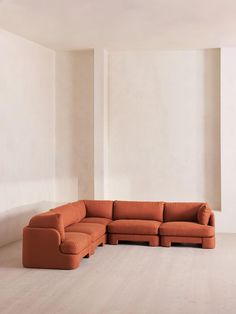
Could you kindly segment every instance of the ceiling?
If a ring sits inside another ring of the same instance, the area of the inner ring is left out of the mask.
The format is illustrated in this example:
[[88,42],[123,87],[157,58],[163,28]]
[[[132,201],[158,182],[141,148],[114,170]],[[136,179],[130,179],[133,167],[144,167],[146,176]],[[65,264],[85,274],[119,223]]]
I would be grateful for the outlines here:
[[0,27],[7,30],[54,49],[70,50],[100,47],[110,49],[175,49],[208,48],[228,46],[236,46],[236,0],[0,0]]

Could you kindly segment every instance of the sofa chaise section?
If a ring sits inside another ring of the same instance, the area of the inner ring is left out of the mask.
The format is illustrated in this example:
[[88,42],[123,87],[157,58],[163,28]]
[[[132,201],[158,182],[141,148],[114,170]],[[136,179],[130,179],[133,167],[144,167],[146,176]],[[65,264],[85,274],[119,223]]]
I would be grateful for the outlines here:
[[160,226],[159,230],[161,237],[161,245],[166,247],[170,247],[172,243],[190,243],[201,244],[202,248],[206,248],[210,249],[215,247],[215,224],[213,211],[210,208],[207,203],[165,203],[164,214],[164,221]]
[[110,244],[118,244],[118,242],[122,240],[140,242],[148,242],[150,246],[159,246],[159,239],[158,232],[160,225],[163,220],[163,208],[164,204],[161,202],[146,202],[124,201],[114,201],[114,210],[113,215],[114,221],[108,225],[109,241]]

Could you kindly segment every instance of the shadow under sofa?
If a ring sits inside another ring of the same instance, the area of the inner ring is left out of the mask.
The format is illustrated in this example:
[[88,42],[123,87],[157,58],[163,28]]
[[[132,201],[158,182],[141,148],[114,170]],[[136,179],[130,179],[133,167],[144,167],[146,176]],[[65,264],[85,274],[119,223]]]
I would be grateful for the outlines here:
[[78,267],[83,257],[89,257],[94,254],[97,246],[106,244],[107,242],[114,245],[123,240],[139,242],[147,242],[151,246],[162,246],[169,247],[173,243],[197,243],[208,249],[215,247],[215,225],[214,214],[207,203],[185,203],[125,201],[81,200],[76,202],[71,203],[60,206],[49,211],[32,217],[28,225],[23,229],[23,246],[22,258],[24,267],[41,268],[73,269]]

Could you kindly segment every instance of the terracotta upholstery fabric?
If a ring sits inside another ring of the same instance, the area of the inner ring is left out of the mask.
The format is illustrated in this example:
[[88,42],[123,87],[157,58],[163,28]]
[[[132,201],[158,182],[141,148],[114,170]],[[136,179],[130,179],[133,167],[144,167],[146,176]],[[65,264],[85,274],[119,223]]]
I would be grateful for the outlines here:
[[215,227],[215,217],[213,212],[212,211],[209,219],[209,225]]
[[149,246],[158,246],[159,244],[159,236],[153,235],[146,235],[128,234],[118,234],[112,233],[114,234],[109,234],[109,244],[116,245],[117,245],[119,241],[123,241],[140,242],[148,242],[149,244]]
[[179,221],[175,222],[169,222],[161,224],[159,231],[160,235],[173,236],[188,237],[212,237],[215,235],[214,228],[211,226],[207,226],[192,222],[182,222]]
[[96,223],[101,224],[107,226],[111,221],[112,223],[112,220],[107,218],[93,217],[87,217],[83,219],[79,222],[84,223]]
[[132,219],[125,220],[121,219],[111,222],[108,226],[108,232],[111,233],[127,234],[146,235],[157,235],[158,233],[158,229],[161,223],[161,222],[150,220],[130,220]]
[[198,223],[204,225],[208,225],[211,214],[211,210],[209,206],[207,205],[209,204],[203,204],[203,206],[202,204],[198,210],[197,215]]
[[152,202],[120,201],[115,201],[114,204],[114,219],[131,219],[152,220],[163,221],[163,217],[164,203],[162,202]]
[[113,201],[103,200],[84,200],[84,201],[86,208],[86,217],[98,217],[112,219],[113,205]]
[[165,203],[164,214],[164,222],[177,221],[181,221],[198,222],[197,217],[198,209],[205,203],[194,203],[180,202],[168,203],[169,202]]
[[91,241],[91,236],[87,234],[75,232],[66,232],[65,235],[65,240],[61,243],[60,248],[62,253],[69,254],[78,254],[85,249],[91,245],[92,239]]
[[66,227],[72,224],[80,221],[80,213],[76,210],[74,209],[76,208],[69,203],[55,208],[50,211],[52,211],[56,213],[61,214],[64,223],[64,227]]
[[75,209],[76,210],[79,217],[79,218],[78,222],[82,220],[85,216],[86,218],[86,209],[84,201],[80,200],[81,201],[72,202],[71,204]]
[[78,267],[80,263],[81,258],[89,254],[90,250],[90,246],[84,250],[79,254],[75,255],[69,254],[63,254],[60,250],[61,238],[59,234],[55,229],[45,228],[35,228],[25,227],[23,231],[23,250],[22,261],[24,267],[62,269],[73,269]]
[[77,223],[65,228],[66,233],[67,232],[76,232],[88,234],[91,236],[93,242],[106,233],[106,228],[105,226],[101,224],[91,223]]
[[33,217],[23,231],[23,242],[22,259],[24,267],[67,269],[73,269],[78,267],[81,259],[94,253],[97,246],[106,244],[108,236],[109,244],[117,244],[120,240],[133,241],[148,242],[150,246],[158,246],[160,241],[163,246],[170,247],[172,242],[201,244],[202,248],[211,249],[215,247],[215,218],[214,213],[206,203],[171,203],[153,202],[115,201],[113,210],[113,201],[86,201],[88,200],[69,203]]
[[211,249],[215,248],[215,237],[207,237],[203,238],[199,237],[188,237],[170,236],[162,236],[161,239],[161,246],[168,247],[170,247],[172,243],[184,243],[201,244],[203,249]]
[[55,213],[51,211],[49,211],[35,216],[30,219],[29,225],[30,227],[41,228],[51,228],[56,229],[59,233],[61,237],[62,242],[63,241],[65,237],[64,226],[62,218],[63,217],[59,214]]

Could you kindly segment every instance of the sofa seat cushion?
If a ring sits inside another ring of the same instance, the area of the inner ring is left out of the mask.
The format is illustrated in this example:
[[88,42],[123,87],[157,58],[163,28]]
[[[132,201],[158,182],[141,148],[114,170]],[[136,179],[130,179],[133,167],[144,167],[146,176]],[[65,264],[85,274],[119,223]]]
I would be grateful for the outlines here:
[[81,219],[81,223],[96,223],[101,224],[107,226],[111,221],[112,223],[112,220],[107,218],[95,217],[88,217],[84,218],[82,221]]
[[106,226],[102,225],[103,224],[91,223],[76,223],[71,225],[66,228],[65,229],[66,232],[76,232],[88,234],[91,236],[93,242],[95,241],[106,233]]
[[210,237],[214,236],[214,227],[210,226],[202,225],[197,223],[191,222],[186,222],[178,221],[176,222],[172,222],[162,223],[159,229],[159,230],[160,235],[169,236],[193,237]]
[[125,234],[152,235],[156,235],[158,234],[158,230],[161,223],[162,222],[150,220],[145,220],[119,219],[121,220],[116,220],[112,222],[108,225],[108,233]]
[[61,243],[60,248],[62,253],[69,254],[78,254],[91,245],[91,236],[87,234],[83,233],[73,232],[66,232],[65,235],[65,240]]

